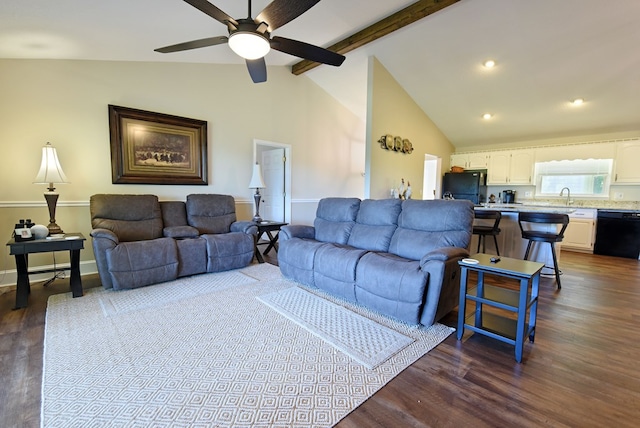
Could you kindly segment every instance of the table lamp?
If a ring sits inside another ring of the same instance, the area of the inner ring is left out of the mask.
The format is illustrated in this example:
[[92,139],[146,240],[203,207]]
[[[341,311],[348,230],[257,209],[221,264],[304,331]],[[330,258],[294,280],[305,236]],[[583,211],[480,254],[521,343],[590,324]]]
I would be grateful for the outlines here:
[[256,190],[254,195],[255,207],[256,211],[252,221],[257,222],[263,221],[259,214],[259,208],[261,196],[260,189],[266,187],[263,179],[260,165],[256,162],[253,167],[253,171],[250,183],[248,187]]
[[55,215],[56,207],[59,194],[55,190],[54,183],[65,184],[69,182],[62,169],[58,159],[56,150],[48,141],[42,149],[42,159],[40,169],[35,179],[34,184],[47,184],[48,188],[44,195],[49,210],[50,222],[47,227],[50,235],[63,233],[62,229],[56,224]]

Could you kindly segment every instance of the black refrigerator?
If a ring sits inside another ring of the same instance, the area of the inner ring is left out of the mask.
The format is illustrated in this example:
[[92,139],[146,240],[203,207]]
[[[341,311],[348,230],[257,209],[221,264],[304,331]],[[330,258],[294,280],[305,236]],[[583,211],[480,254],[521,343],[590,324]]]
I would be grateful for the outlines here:
[[475,204],[480,204],[486,202],[487,187],[486,186],[486,171],[468,171],[460,173],[445,173],[442,187],[443,197],[450,194],[455,199],[466,199],[470,200]]

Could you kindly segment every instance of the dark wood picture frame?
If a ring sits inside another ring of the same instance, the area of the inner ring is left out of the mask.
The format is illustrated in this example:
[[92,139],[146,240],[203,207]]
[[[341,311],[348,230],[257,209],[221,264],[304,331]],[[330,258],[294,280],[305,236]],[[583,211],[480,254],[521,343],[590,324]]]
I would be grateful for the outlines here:
[[112,105],[108,105],[112,172],[112,183],[119,184],[203,185],[207,185],[207,122],[200,120]]

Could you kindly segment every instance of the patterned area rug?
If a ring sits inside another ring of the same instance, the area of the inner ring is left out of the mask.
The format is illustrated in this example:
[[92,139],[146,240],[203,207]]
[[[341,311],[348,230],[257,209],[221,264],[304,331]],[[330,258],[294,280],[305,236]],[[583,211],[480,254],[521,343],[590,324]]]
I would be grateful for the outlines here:
[[197,276],[141,289],[115,292],[95,288],[88,290],[83,298],[72,299],[70,293],[52,296],[48,303],[46,323],[41,415],[43,427],[291,427],[322,427],[334,425],[403,370],[451,334],[452,329],[439,324],[426,328],[410,327],[313,290],[305,289],[305,295],[319,295],[328,300],[315,306],[340,312],[347,310],[358,316],[344,315],[344,324],[364,316],[368,321],[360,321],[370,336],[376,323],[388,334],[409,337],[411,342],[371,370],[335,346],[349,346],[349,342],[333,345],[340,329],[326,329],[326,340],[265,305],[258,299],[279,292],[290,293],[297,284],[281,277],[278,267],[262,263],[237,271]]
[[413,339],[350,310],[297,287],[293,287],[288,289],[257,297],[262,301],[280,313],[334,346],[368,368],[373,369],[411,343]]

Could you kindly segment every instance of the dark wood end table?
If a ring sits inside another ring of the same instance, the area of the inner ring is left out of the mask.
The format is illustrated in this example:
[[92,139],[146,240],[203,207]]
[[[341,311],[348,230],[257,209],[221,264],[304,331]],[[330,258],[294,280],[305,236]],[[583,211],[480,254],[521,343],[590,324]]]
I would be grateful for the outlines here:
[[[286,225],[289,223],[266,220],[268,221],[257,222],[255,223],[258,229],[258,234],[256,240],[255,251],[255,255],[259,263],[264,263],[264,259],[261,255],[266,255],[272,249],[278,250],[278,233],[272,233],[280,231],[281,227]],[[260,245],[267,245],[266,249],[261,253],[258,247]],[[269,239],[261,242],[261,238],[265,233]]]
[[26,308],[30,289],[29,275],[34,274],[51,272],[55,272],[57,269],[49,269],[33,271],[28,271],[28,255],[32,253],[36,253],[62,251],[70,251],[70,268],[61,268],[57,270],[70,270],[70,288],[74,298],[83,296],[83,292],[79,266],[80,264],[80,252],[84,247],[84,241],[87,239],[80,233],[69,233],[60,238],[41,239],[26,241],[16,241],[12,238],[6,245],[10,247],[10,254],[15,256],[17,272],[16,304],[14,309]]

